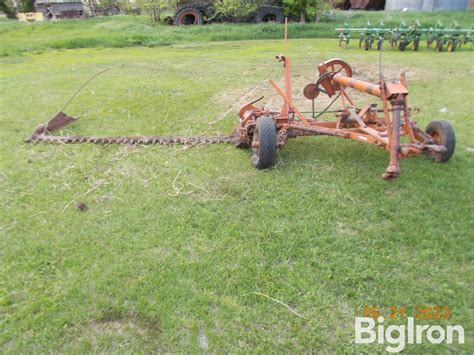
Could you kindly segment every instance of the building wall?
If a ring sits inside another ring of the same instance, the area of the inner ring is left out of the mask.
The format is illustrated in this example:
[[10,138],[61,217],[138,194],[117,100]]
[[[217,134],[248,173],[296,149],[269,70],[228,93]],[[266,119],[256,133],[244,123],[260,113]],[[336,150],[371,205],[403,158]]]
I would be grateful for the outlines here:
[[474,0],[386,0],[385,10],[401,10],[405,8],[411,11],[430,11],[453,10],[462,10],[467,8]]

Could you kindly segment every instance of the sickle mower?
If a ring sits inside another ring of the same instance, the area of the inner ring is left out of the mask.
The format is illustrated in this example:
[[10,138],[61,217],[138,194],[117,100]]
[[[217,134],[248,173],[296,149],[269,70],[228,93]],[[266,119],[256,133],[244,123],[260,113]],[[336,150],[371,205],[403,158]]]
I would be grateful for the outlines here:
[[[380,82],[376,84],[352,78],[352,70],[349,64],[340,59],[331,59],[318,65],[319,76],[316,82],[307,84],[303,91],[304,96],[313,102],[321,92],[330,97],[335,97],[333,101],[340,99],[341,108],[335,111],[335,120],[318,120],[319,115],[328,113],[324,111],[317,116],[307,117],[296,107],[292,95],[291,72],[291,62],[288,56],[280,55],[275,58],[284,65],[284,91],[275,82],[270,80],[270,84],[282,98],[283,104],[279,112],[257,107],[254,102],[244,105],[239,112],[240,119],[238,127],[238,146],[252,148],[251,161],[256,168],[263,169],[271,167],[275,162],[277,148],[282,148],[286,143],[288,138],[293,138],[298,136],[323,135],[349,139],[378,146],[390,153],[390,162],[382,177],[387,180],[400,176],[399,158],[418,155],[424,153],[436,162],[446,162],[451,158],[455,147],[455,132],[448,121],[432,121],[427,127],[426,131],[422,131],[411,118],[412,110],[408,105],[408,97],[407,81],[403,73],[399,81],[386,82],[381,75]],[[374,96],[381,101],[381,107],[371,104],[358,108],[348,92],[349,88]],[[400,142],[403,136],[407,136],[406,143]]]

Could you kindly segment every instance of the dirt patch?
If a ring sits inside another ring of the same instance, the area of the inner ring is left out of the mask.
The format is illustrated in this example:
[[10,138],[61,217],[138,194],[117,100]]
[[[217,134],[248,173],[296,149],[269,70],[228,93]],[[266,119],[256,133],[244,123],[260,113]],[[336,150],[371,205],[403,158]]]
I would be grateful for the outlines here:
[[128,346],[137,343],[145,343],[156,344],[158,336],[161,331],[158,322],[142,319],[134,312],[130,311],[127,315],[113,314],[106,314],[99,319],[88,324],[82,329],[80,338],[76,340],[89,342],[94,347],[98,346],[103,349],[114,350],[122,349],[124,346]]

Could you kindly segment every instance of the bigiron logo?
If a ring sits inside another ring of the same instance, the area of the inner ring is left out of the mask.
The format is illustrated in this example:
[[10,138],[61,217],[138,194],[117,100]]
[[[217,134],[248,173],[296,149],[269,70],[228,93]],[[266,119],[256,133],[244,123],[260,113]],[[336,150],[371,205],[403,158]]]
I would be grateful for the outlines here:
[[451,344],[455,342],[459,344],[464,344],[464,328],[460,325],[449,325],[445,327],[438,325],[415,325],[414,317],[407,317],[407,325],[394,325],[384,326],[384,317],[380,316],[376,321],[371,317],[355,317],[355,344],[369,344],[374,343],[383,344],[387,344],[386,351],[393,353],[399,352],[405,349],[406,344],[420,344],[427,342],[434,344],[440,344],[442,343]]

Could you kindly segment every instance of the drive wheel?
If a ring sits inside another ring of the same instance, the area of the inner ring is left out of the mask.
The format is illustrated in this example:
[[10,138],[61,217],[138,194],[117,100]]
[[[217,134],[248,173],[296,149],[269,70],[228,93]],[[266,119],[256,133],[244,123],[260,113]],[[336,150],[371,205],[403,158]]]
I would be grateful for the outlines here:
[[252,147],[252,154],[251,159],[254,166],[258,169],[265,169],[274,166],[276,154],[276,128],[271,116],[260,116],[257,120],[253,136]]
[[431,137],[432,143],[446,147],[446,151],[442,152],[433,152],[427,151],[426,153],[428,157],[437,162],[445,162],[449,160],[453,154],[455,149],[455,142],[456,142],[454,129],[448,121],[442,120],[436,120],[429,123],[426,129],[426,133]]

